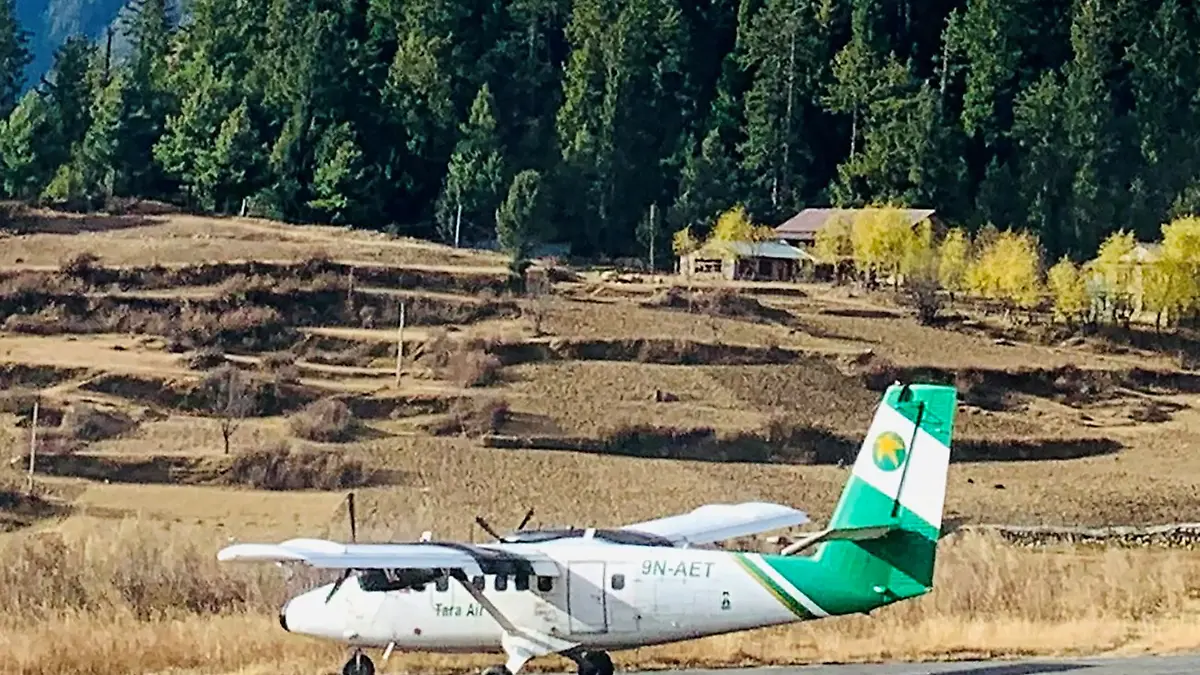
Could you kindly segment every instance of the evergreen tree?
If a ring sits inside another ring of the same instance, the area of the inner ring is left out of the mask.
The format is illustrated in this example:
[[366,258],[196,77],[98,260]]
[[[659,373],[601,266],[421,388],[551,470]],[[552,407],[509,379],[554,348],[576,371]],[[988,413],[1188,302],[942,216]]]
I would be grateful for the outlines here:
[[495,211],[500,199],[504,178],[502,155],[497,135],[496,122],[492,112],[492,96],[489,88],[485,84],[480,90],[471,108],[469,119],[461,127],[461,136],[449,164],[447,176],[437,207],[439,231],[444,241],[455,242],[465,237],[465,241],[480,241],[492,228]]
[[17,20],[15,0],[0,0],[0,120],[6,119],[17,105],[25,80],[25,69],[33,59],[29,48],[29,33],[20,26]]

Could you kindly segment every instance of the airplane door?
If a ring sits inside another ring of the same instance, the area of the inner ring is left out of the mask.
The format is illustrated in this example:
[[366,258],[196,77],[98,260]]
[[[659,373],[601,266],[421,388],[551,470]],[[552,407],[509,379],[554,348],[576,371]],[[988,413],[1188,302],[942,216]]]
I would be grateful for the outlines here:
[[607,567],[606,607],[609,630],[613,632],[634,632],[640,629],[641,611],[638,605],[638,591],[644,581],[640,576],[630,572],[636,568],[628,563],[609,563]]
[[606,574],[606,563],[601,561],[582,561],[568,563],[567,585],[569,625],[571,633],[602,633],[608,630],[607,611]]

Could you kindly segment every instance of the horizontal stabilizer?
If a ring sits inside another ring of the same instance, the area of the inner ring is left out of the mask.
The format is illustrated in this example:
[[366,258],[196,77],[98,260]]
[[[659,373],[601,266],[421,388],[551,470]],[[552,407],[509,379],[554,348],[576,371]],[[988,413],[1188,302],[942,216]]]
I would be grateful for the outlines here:
[[829,528],[812,534],[785,547],[779,554],[783,555],[793,555],[824,541],[842,540],[847,541],[863,541],[880,538],[899,527],[896,525],[881,525],[877,526],[871,526],[836,528]]
[[513,551],[484,545],[427,543],[349,544],[317,539],[293,539],[276,544],[256,543],[235,544],[221,550],[216,557],[223,562],[282,562],[306,564],[316,568],[345,569],[458,569],[469,575],[490,574],[500,570],[509,574],[523,567],[539,576],[559,576],[559,567],[551,558],[535,551]]
[[711,504],[699,507],[690,512],[625,526],[620,529],[641,532],[659,536],[671,541],[677,546],[709,544],[734,538],[754,535],[768,531],[801,525],[810,521],[805,513],[784,505],[761,502],[747,502],[739,504]]

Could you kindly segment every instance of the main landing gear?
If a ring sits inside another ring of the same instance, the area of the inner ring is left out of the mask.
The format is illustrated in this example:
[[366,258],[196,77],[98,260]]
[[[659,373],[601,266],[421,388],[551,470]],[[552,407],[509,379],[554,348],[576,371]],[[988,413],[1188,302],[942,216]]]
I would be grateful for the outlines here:
[[375,667],[372,661],[362,650],[357,649],[343,667],[341,675],[375,675]]
[[[597,650],[586,650],[562,654],[576,662],[578,675],[614,675],[614,665],[610,657],[606,652]],[[495,665],[483,670],[481,675],[513,675],[506,665]],[[359,675],[356,673],[348,673],[344,671],[344,675]]]
[[[575,661],[578,667],[577,675],[614,675],[614,666],[610,657],[605,651],[584,651],[562,654]],[[505,665],[494,665],[482,671],[481,675],[513,675]],[[360,675],[357,673],[349,673],[343,670],[343,675]]]
[[614,666],[612,660],[605,651],[596,651],[584,651],[578,655],[575,659],[578,666],[578,675],[614,675]]

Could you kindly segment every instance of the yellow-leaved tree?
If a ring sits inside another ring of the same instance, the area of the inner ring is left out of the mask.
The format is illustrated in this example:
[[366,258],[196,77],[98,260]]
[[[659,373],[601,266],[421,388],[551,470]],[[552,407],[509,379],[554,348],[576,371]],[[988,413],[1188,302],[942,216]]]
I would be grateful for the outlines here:
[[740,204],[721,213],[710,235],[709,241],[718,242],[756,242],[769,241],[776,238],[774,230],[768,226],[755,225],[748,216],[744,207]]
[[676,256],[682,256],[697,250],[701,243],[692,235],[690,225],[674,233],[672,239],[672,248]]
[[1133,233],[1122,230],[1111,233],[1099,247],[1096,257],[1084,267],[1096,274],[1101,285],[1101,296],[1112,319],[1127,324],[1132,314],[1136,263],[1134,257],[1136,242]]
[[814,245],[814,255],[824,263],[835,264],[853,257],[854,250],[851,238],[852,222],[847,216],[840,215],[832,217],[816,234]]
[[1065,255],[1047,272],[1047,284],[1052,295],[1056,315],[1071,325],[1076,325],[1084,319],[1090,306],[1085,278],[1076,264]]
[[919,276],[934,281],[938,280],[937,249],[933,242],[932,224],[926,219],[909,229],[909,234],[902,239],[902,255],[899,266],[899,273],[905,277]]
[[1191,216],[1176,219],[1161,228],[1162,240],[1158,259],[1143,267],[1142,291],[1144,308],[1156,314],[1156,326],[1160,325],[1164,317],[1177,320],[1183,313],[1196,310],[1200,304],[1200,217]]
[[941,286],[950,293],[952,300],[955,293],[959,293],[965,290],[965,277],[970,258],[970,241],[965,231],[961,228],[955,228],[949,229],[938,248],[938,279]]
[[861,272],[895,276],[897,285],[904,265],[905,256],[916,248],[913,242],[917,235],[905,209],[896,206],[885,205],[868,207],[859,211],[854,220],[851,230],[851,241],[855,263]]
[[999,300],[1010,310],[1014,307],[1031,308],[1037,305],[1041,294],[1040,271],[1040,259],[1037,239],[1031,233],[1007,230],[999,233],[980,249],[979,254],[968,267],[966,274],[966,285],[969,290],[985,298]]

